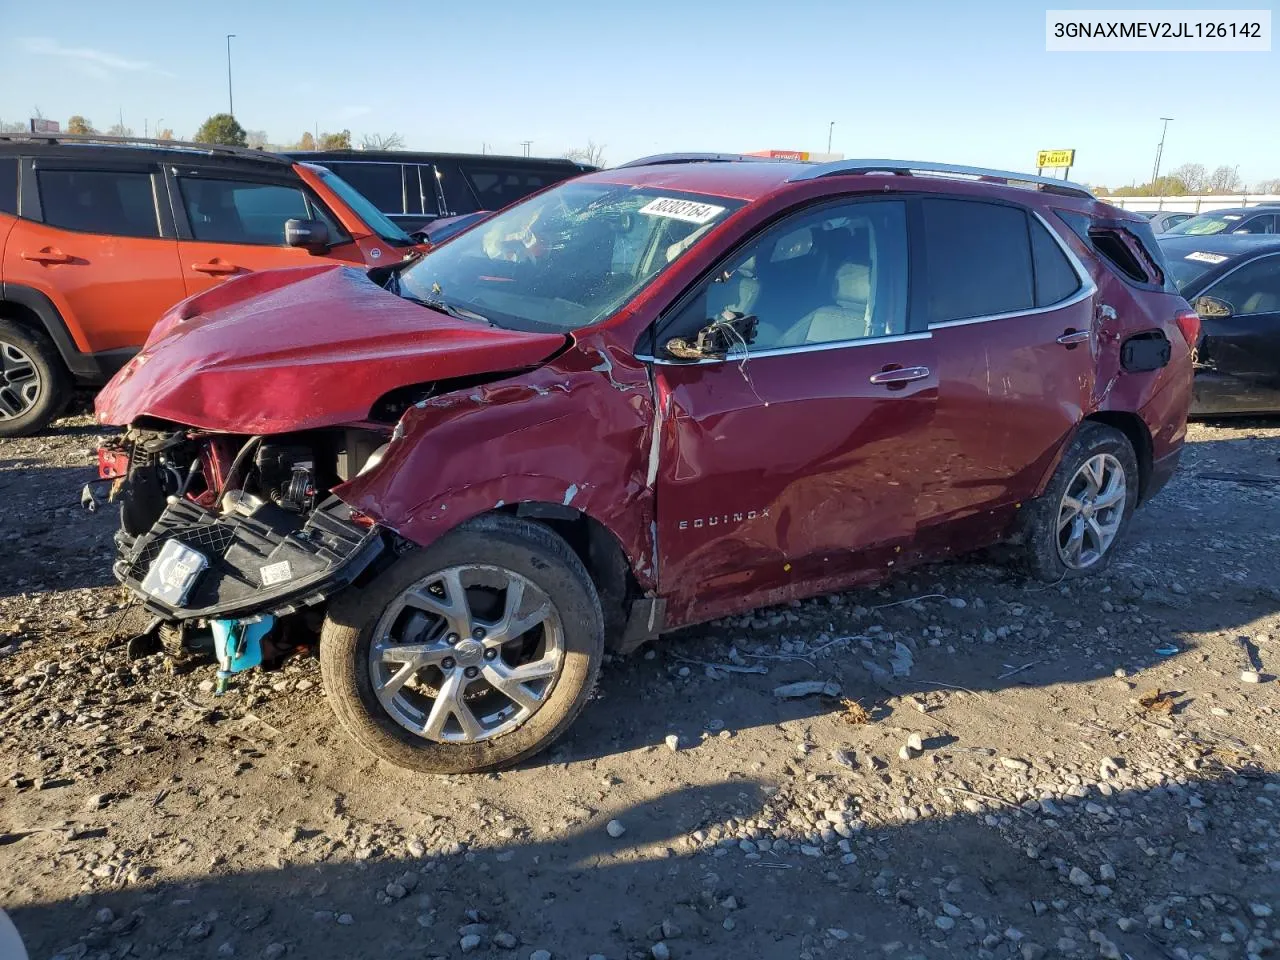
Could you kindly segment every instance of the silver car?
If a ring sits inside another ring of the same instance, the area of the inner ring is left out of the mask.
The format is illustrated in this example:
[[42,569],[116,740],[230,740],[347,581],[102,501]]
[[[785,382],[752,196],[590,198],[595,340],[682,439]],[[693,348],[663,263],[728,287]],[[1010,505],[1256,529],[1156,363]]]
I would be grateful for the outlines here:
[[1194,214],[1183,212],[1161,211],[1131,211],[1148,219],[1154,233],[1159,234],[1167,232],[1170,228],[1191,218]]

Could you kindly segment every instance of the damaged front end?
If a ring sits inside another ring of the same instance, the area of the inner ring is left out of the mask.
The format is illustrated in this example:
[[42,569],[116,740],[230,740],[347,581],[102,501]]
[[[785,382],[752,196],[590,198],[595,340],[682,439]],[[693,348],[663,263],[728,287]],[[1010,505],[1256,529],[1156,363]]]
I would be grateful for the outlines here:
[[[134,429],[99,453],[99,473],[122,514],[113,573],[160,623],[176,624],[179,636],[207,623],[225,673],[255,665],[262,657],[248,654],[277,625],[298,624],[311,633],[318,629],[324,602],[359,576],[388,549],[388,538],[381,529],[328,491],[378,463],[388,436],[376,429],[338,428],[278,436],[237,437],[185,429]],[[96,502],[101,494],[86,492],[85,498]]]

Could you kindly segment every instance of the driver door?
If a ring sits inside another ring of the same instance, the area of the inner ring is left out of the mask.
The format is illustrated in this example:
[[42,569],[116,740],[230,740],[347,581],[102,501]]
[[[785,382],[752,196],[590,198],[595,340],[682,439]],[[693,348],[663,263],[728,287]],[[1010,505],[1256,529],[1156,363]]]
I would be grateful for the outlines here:
[[1202,295],[1216,298],[1231,306],[1231,316],[1225,317],[1203,316],[1204,340],[1201,345],[1199,360],[1221,376],[1230,378],[1230,385],[1206,383],[1203,377],[1197,379],[1197,393],[1223,393],[1228,409],[1274,411],[1280,404],[1280,254],[1269,254],[1250,261],[1224,276],[1205,290]]
[[[916,502],[937,395],[931,335],[910,329],[907,310],[908,260],[906,205],[901,200],[850,200],[795,215],[768,228],[713,271],[658,332],[654,377],[660,418],[657,506],[661,593],[667,598],[669,623],[708,618],[832,589],[877,576],[909,555],[916,526]],[[662,348],[674,335],[691,342],[709,318],[733,318],[744,339],[719,357],[678,360]],[[742,317],[757,318],[753,337]]]

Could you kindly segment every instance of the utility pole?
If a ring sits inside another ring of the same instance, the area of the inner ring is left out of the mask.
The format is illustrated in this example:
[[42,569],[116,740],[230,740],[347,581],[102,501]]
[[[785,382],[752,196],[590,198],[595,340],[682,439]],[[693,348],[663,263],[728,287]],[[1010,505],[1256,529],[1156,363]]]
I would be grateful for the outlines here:
[[234,110],[232,86],[231,59],[231,46],[230,41],[237,35],[229,34],[226,37],[227,74],[229,109],[229,114],[234,118]]
[[828,141],[827,148],[827,153],[830,154],[832,145],[832,137],[834,125],[834,121],[831,121],[829,125]]
[[520,141],[523,148],[524,156],[528,157],[530,154],[531,145],[532,141],[527,140],[525,141]]
[[1167,132],[1167,124],[1174,118],[1168,118],[1162,117],[1163,125],[1161,139],[1157,148],[1151,181],[1154,188],[1158,179],[1165,139]]

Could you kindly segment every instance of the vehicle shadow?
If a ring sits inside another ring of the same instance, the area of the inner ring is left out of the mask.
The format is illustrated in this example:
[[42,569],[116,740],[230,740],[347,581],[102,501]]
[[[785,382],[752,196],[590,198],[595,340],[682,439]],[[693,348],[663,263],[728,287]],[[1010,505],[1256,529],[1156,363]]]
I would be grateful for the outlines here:
[[0,599],[20,593],[105,586],[113,582],[110,570],[116,516],[114,510],[99,510],[91,515],[80,507],[80,490],[96,473],[88,466],[38,466],[34,459],[13,453],[11,448],[0,448],[0,501],[5,512],[0,531]]
[[[32,896],[9,911],[32,956],[71,960],[162,955],[190,957],[422,958],[478,951],[478,956],[526,956],[540,948],[557,957],[649,957],[660,940],[676,958],[973,957],[985,948],[1007,956],[1024,944],[1143,960],[1175,956],[1184,945],[1237,943],[1269,935],[1265,912],[1276,905],[1276,863],[1263,860],[1267,823],[1246,818],[1266,811],[1280,786],[1275,774],[1205,770],[1181,783],[1151,770],[1119,768],[1114,785],[1098,783],[1055,802],[971,801],[967,811],[942,792],[919,820],[868,824],[859,817],[857,791],[848,784],[783,784],[780,791],[749,779],[675,791],[613,813],[587,811],[589,822],[572,831],[533,840],[531,825],[515,824],[516,838],[466,847],[431,840],[417,857],[404,852],[400,836],[369,840],[335,800],[331,822],[297,828],[278,869],[236,869],[229,821],[211,820],[208,831],[185,842],[192,855],[174,874],[123,886],[103,883],[77,898],[47,901]],[[808,809],[823,827],[790,829],[780,798],[801,803],[809,791],[846,799],[847,819],[824,817],[823,803]],[[787,852],[759,851],[740,842],[750,829],[792,836]],[[58,848],[63,840],[32,835],[15,842]],[[162,835],[182,827],[150,810]],[[260,822],[262,830],[287,831],[284,816]],[[610,816],[627,828],[616,838],[605,827]],[[212,854],[219,865],[210,873],[196,866]]]

